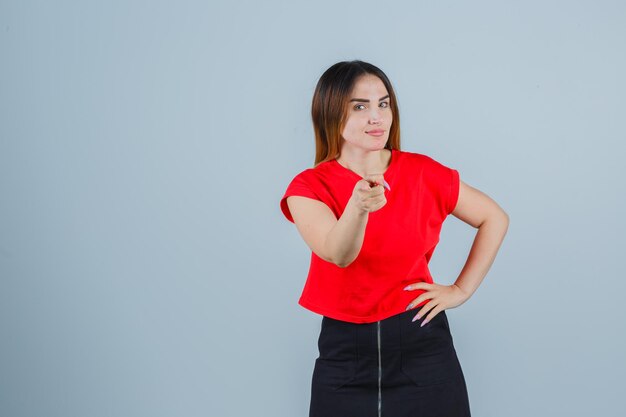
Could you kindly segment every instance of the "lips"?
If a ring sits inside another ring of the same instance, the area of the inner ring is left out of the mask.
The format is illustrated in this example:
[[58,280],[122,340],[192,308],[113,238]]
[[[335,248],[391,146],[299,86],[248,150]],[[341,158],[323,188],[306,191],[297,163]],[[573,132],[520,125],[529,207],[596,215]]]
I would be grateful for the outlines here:
[[374,137],[383,137],[384,135],[384,130],[378,129],[374,129],[376,130],[368,131],[367,134]]

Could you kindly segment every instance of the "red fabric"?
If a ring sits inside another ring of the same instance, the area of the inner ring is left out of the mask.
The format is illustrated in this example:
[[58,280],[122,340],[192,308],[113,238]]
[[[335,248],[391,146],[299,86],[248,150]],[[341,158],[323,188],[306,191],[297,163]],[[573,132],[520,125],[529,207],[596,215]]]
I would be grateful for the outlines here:
[[[361,250],[356,259],[348,266],[343,268],[322,259],[312,251],[308,275],[298,303],[310,311],[336,319],[356,323],[374,322],[405,311],[407,305],[425,290],[403,291],[406,285],[420,281],[433,282],[428,265],[439,239],[440,230],[445,219],[455,208],[458,198],[460,180],[458,171],[450,168],[425,155],[406,151],[392,150],[391,162],[383,176],[389,184],[391,191],[385,189],[387,204],[377,211],[370,213]],[[281,211],[289,221],[294,222],[285,199],[293,195],[304,196],[324,202],[338,219],[343,212],[357,181],[362,179],[358,174],[344,167],[334,159],[305,170],[295,176],[288,186],[280,202]],[[427,299],[419,305],[427,304]]]

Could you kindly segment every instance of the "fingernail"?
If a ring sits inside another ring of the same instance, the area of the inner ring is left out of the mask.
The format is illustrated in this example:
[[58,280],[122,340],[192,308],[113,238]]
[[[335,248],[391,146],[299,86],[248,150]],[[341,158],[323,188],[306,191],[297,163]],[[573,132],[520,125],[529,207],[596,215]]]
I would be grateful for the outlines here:
[[412,320],[412,322],[416,321],[418,318],[418,316],[415,316]]
[[421,327],[422,327],[427,323],[429,322],[425,320],[425,321],[422,322],[420,326]]
[[403,289],[406,290],[410,290],[410,287],[409,289],[410,285],[408,285]]
[[386,188],[390,191],[391,190],[390,185],[385,181],[387,180],[383,180],[384,186]]
[[411,308],[411,304],[410,304],[406,307],[405,311],[407,311]]

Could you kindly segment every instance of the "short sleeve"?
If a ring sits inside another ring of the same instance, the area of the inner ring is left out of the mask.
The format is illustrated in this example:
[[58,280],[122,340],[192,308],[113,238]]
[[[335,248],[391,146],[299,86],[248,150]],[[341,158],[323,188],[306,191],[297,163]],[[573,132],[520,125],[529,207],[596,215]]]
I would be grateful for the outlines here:
[[286,201],[288,196],[303,196],[322,201],[319,196],[315,193],[310,184],[306,179],[307,172],[305,171],[297,175],[293,179],[289,184],[285,192],[280,201],[280,208],[287,219],[294,224],[294,221]]
[[456,208],[458,200],[460,184],[460,176],[458,170],[449,167],[429,157],[431,163],[429,165],[429,177],[432,185],[432,189],[435,195],[435,199],[437,206],[437,210],[443,219],[447,216]]

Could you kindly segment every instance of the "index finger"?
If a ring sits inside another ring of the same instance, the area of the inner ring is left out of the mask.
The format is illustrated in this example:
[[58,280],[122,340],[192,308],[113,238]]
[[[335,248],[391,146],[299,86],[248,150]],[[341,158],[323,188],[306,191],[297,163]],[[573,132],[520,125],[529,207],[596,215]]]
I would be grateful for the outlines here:
[[391,190],[390,186],[384,178],[382,174],[369,174],[371,175],[367,175],[363,178],[370,184],[370,187],[373,187],[377,185],[382,185],[385,189],[386,187],[389,191]]

